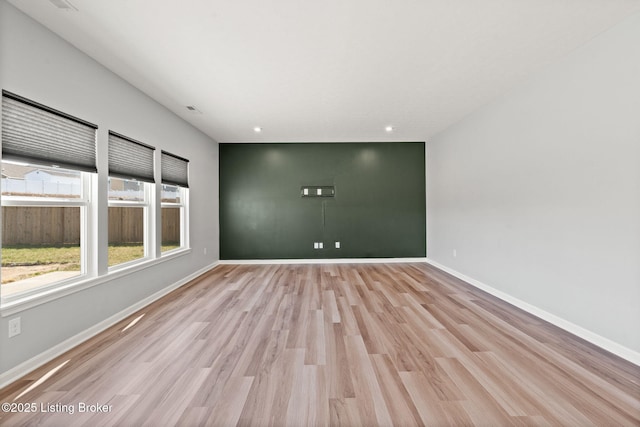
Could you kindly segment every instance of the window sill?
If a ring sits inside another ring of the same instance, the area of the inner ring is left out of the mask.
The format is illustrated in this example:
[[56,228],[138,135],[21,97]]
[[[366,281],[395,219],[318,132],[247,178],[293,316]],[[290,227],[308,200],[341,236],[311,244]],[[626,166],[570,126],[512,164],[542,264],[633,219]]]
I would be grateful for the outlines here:
[[54,284],[45,288],[40,292],[13,296],[9,297],[2,297],[0,301],[0,317],[7,317],[32,308],[92,287],[100,285],[131,274],[157,265],[169,260],[175,259],[191,253],[191,248],[183,248],[164,253],[161,257],[141,262],[111,271],[104,275],[95,277],[82,277],[69,283],[61,283],[58,287]]

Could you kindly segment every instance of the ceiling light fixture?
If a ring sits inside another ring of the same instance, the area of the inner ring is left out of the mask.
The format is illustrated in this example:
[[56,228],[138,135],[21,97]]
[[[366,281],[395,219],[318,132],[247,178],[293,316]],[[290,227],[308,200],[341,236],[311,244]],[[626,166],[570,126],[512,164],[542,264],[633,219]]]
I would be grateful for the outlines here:
[[389,133],[393,132],[394,128],[391,126],[389,125],[385,127],[385,131],[388,133]]
[[253,128],[254,132],[257,133],[261,133],[262,131],[262,127],[257,126]]

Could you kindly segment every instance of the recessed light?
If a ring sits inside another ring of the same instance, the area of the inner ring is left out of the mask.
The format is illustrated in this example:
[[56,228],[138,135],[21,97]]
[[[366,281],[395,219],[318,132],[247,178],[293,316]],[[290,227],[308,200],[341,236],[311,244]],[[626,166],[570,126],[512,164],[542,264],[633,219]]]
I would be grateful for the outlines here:
[[49,0],[53,5],[60,9],[68,11],[78,11],[78,9],[68,0]]
[[255,133],[258,133],[262,132],[262,128],[258,126],[254,127],[253,129]]
[[388,134],[389,133],[393,132],[394,129],[393,126],[389,126],[391,125],[387,126],[386,125],[385,130]]

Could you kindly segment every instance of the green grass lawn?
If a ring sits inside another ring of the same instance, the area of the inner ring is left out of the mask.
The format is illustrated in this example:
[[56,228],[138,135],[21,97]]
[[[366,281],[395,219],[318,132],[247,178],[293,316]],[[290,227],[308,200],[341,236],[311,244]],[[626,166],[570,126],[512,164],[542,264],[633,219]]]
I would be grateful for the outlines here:
[[117,245],[113,244],[109,245],[108,250],[108,264],[110,267],[116,265],[144,257],[144,249],[142,245],[133,243],[131,244],[119,244]]
[[2,246],[2,267],[15,266],[44,265],[49,264],[63,264],[80,269],[80,246],[24,246]]
[[[33,246],[7,245],[2,248],[2,267],[7,268],[21,266],[42,266],[51,265],[51,270],[42,271],[29,275],[22,275],[19,280],[38,275],[54,271],[80,271],[80,247],[71,245],[55,246]],[[112,266],[144,257],[144,249],[141,244],[133,243],[131,244],[111,244],[108,248],[108,265]],[[162,245],[162,252],[174,249],[180,246],[176,244],[171,245]]]

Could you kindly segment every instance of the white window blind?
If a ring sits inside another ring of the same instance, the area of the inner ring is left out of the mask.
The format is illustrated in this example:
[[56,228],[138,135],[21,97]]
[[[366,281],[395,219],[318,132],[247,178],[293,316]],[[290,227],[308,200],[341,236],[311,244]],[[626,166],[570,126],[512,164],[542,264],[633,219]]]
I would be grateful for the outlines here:
[[111,131],[110,130],[109,135],[108,157],[109,163],[109,175],[115,177],[126,179],[133,179],[154,183],[154,152],[155,148]]
[[188,187],[188,168],[189,160],[183,158],[164,151],[161,151],[161,169],[162,183],[167,184],[176,185],[184,187]]
[[71,169],[92,172],[96,172],[96,125],[87,122],[32,101],[6,91],[2,91],[2,157],[6,160],[14,160],[48,166],[56,166]]

